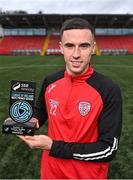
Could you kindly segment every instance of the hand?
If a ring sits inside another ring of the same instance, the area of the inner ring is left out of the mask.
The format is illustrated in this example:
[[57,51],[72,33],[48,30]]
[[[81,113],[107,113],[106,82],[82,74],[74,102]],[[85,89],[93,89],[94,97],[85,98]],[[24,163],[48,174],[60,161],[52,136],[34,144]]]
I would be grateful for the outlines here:
[[[36,124],[36,128],[39,128],[39,120],[33,117],[28,121],[30,122],[34,122]],[[9,117],[5,119],[5,122],[11,120],[13,120]]]
[[13,120],[9,117],[5,119],[5,122],[11,120]]
[[17,137],[18,137],[26,143],[31,149],[35,149],[37,148],[41,149],[50,150],[53,142],[51,138],[45,135],[41,135],[27,136],[23,136],[17,135]]
[[36,128],[39,128],[39,120],[33,117],[32,117],[29,122],[33,122],[36,123]]

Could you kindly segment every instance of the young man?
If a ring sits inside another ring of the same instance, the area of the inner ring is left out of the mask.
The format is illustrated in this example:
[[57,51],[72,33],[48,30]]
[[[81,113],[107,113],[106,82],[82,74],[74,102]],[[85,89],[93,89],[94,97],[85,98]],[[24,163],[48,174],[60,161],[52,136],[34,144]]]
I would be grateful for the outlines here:
[[66,21],[63,25],[61,31],[61,39],[60,46],[66,65],[66,70],[64,70],[46,77],[43,83],[41,91],[36,105],[34,117],[32,120],[37,122],[37,127],[41,126],[48,118],[48,136],[44,135],[36,135],[32,137],[26,136],[18,136],[23,140],[32,148],[39,148],[44,150],[42,155],[41,166],[41,179],[59,179],[106,179],[108,174],[108,164],[114,157],[118,148],[121,131],[122,119],[122,101],[119,87],[109,78],[96,72],[90,63],[91,57],[95,50],[95,45],[94,30],[86,20],[79,18],[74,18]]

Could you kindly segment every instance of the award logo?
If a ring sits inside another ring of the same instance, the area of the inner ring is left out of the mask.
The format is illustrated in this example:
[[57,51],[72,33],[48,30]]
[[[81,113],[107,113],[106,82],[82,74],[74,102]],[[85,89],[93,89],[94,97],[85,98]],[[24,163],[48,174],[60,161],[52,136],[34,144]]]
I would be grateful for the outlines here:
[[34,109],[35,95],[36,84],[35,82],[23,81],[16,80],[12,80],[11,83],[10,97],[9,108],[9,112],[10,118],[4,121],[3,126],[2,132],[5,133],[10,134],[29,135],[34,135],[36,126],[35,123],[29,121],[32,118]]

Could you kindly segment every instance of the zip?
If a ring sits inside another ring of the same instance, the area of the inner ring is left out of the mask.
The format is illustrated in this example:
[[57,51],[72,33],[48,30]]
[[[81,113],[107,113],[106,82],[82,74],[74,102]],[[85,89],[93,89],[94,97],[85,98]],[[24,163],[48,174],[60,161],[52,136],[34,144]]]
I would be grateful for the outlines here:
[[65,107],[67,113],[68,107],[68,103],[70,99],[73,87],[73,80],[71,76],[70,78],[72,79],[69,80],[71,85],[71,87],[69,91],[66,103],[66,109]]

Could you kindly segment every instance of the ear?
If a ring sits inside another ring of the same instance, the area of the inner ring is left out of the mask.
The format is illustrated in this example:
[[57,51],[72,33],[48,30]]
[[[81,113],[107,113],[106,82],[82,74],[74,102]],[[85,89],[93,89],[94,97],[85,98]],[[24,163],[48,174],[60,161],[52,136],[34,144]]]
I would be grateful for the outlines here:
[[92,52],[91,54],[94,55],[96,54],[96,42],[94,42]]
[[59,45],[61,52],[61,54],[64,54],[63,50],[63,46],[61,41],[60,40]]

